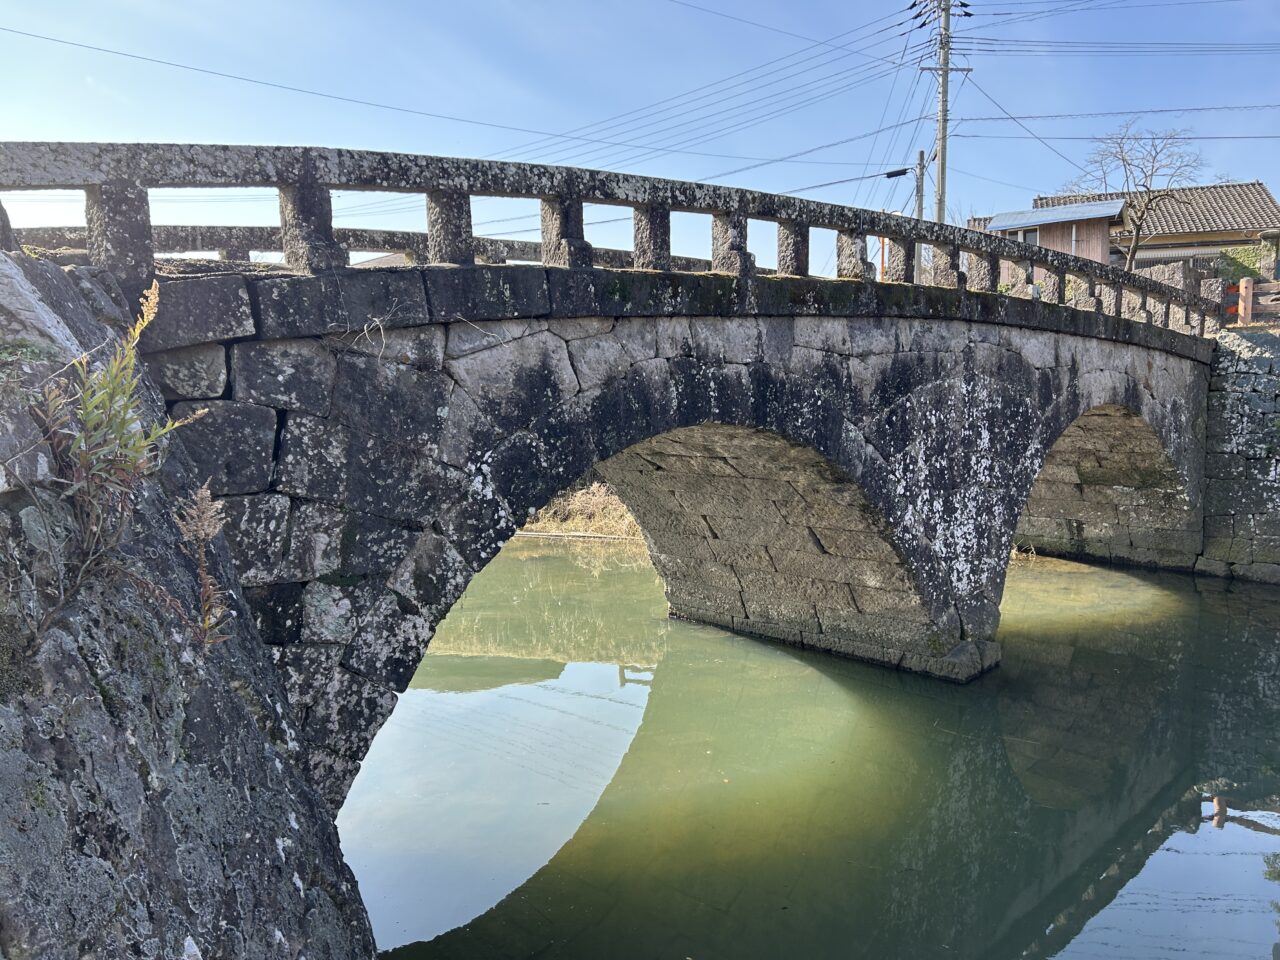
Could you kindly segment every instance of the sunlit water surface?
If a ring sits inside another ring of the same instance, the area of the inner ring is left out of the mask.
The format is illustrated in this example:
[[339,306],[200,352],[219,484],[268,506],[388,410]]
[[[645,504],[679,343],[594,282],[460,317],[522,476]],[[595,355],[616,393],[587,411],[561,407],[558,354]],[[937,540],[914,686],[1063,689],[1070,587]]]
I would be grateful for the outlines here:
[[395,958],[749,958],[1280,957],[1280,596],[1273,590],[1040,559],[1012,567],[1002,610],[1003,663],[994,673],[963,687],[739,637],[717,629],[668,619],[660,582],[641,548],[531,539],[514,540],[476,579],[440,629],[411,687],[377,737],[338,819],[344,850],[361,886],[379,944]]

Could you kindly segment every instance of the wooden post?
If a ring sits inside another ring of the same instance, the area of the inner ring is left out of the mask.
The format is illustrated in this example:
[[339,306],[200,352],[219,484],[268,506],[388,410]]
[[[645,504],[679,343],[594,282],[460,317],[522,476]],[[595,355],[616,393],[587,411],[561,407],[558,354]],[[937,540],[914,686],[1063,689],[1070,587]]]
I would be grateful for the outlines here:
[[1239,285],[1238,319],[1240,324],[1247,324],[1252,322],[1255,287],[1255,279],[1250,277],[1241,278]]

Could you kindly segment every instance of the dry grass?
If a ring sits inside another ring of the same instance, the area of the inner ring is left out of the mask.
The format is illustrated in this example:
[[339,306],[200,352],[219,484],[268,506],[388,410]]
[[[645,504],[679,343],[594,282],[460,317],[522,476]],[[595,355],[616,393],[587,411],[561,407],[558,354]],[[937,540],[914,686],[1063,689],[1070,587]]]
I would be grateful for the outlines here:
[[1011,564],[1027,564],[1035,562],[1037,555],[1034,545],[1028,543],[1022,544],[1015,542],[1011,550],[1010,557]]
[[537,534],[574,534],[639,540],[643,536],[638,523],[608,485],[602,482],[593,482],[585,487],[562,494],[540,511],[524,525],[522,532]]

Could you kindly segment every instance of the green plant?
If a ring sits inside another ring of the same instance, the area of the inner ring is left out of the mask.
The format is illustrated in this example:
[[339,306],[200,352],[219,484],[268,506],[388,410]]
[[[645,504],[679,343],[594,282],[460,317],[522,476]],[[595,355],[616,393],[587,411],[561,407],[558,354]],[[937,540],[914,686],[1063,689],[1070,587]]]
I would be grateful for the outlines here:
[[1217,276],[1234,285],[1246,277],[1261,278],[1260,268],[1262,248],[1260,243],[1223,249],[1218,255],[1216,269]]
[[52,351],[47,347],[22,338],[0,340],[0,401],[5,401],[25,398],[24,383],[26,372],[30,365],[51,359]]
[[[33,517],[29,527],[39,534],[26,550],[5,557],[8,606],[13,599],[30,635],[37,639],[53,618],[78,592],[91,575],[127,573],[119,563],[107,563],[126,535],[138,486],[161,462],[163,437],[199,416],[178,420],[168,419],[149,425],[144,422],[137,357],[138,339],[156,314],[159,287],[154,283],[144,297],[142,313],[105,361],[93,365],[86,353],[33,389],[27,407],[39,430],[39,441],[49,449],[51,480],[57,496],[29,489],[15,472],[14,479],[27,492]],[[11,349],[15,364],[29,358],[27,348],[20,346]]]
[[132,511],[132,496],[140,481],[159,464],[160,439],[199,416],[144,425],[139,398],[140,375],[137,368],[137,344],[142,332],[155,316],[159,290],[155,282],[143,297],[143,312],[106,361],[94,367],[83,354],[72,363],[69,375],[48,381],[31,410],[52,453],[53,471],[72,510],[82,577],[93,564],[120,543]]

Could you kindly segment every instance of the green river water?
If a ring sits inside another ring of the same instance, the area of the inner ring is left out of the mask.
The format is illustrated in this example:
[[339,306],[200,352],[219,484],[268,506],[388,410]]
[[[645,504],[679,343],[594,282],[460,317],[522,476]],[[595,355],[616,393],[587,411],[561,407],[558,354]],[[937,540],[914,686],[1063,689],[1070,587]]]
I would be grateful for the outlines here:
[[1011,567],[1002,610],[1003,664],[973,684],[957,686],[668,619],[659,578],[635,545],[518,538],[479,575],[440,628],[414,681],[377,737],[338,819],[344,850],[360,883],[380,947],[394,958],[1106,958],[1280,958],[1280,590],[1189,577],[1093,567],[1043,558]]

